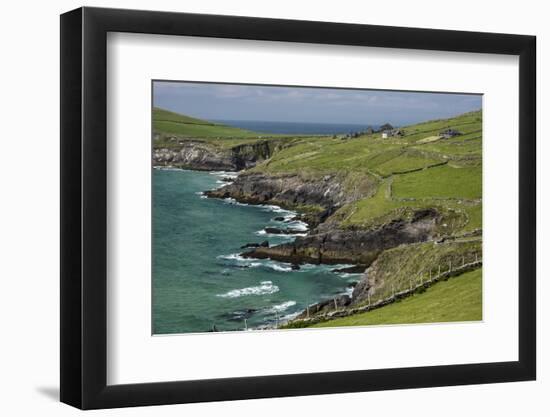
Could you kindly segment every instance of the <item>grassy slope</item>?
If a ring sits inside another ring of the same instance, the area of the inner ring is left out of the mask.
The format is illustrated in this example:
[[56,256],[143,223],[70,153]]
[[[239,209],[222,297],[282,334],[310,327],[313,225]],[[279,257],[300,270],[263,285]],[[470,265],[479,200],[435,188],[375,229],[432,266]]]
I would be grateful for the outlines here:
[[429,288],[424,293],[414,295],[399,302],[368,312],[316,324],[311,327],[327,327],[358,326],[392,324],[429,323],[459,321],[477,321],[482,320],[482,279],[481,268],[452,278],[447,281],[440,282]]
[[278,137],[282,135],[263,134],[195,118],[158,108],[153,108],[153,129],[155,133],[159,134],[159,145],[166,146],[176,146],[178,145],[170,142],[168,136],[176,136],[182,138],[188,138],[201,139],[214,145],[223,147],[254,142],[267,136],[272,137]]

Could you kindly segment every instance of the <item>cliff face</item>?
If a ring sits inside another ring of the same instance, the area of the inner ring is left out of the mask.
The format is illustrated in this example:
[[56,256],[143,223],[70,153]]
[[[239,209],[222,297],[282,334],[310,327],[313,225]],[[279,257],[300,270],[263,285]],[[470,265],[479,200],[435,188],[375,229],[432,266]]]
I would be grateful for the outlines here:
[[168,147],[156,147],[153,152],[153,164],[163,166],[172,166],[200,170],[217,170],[238,171],[252,167],[258,162],[269,158],[276,146],[273,142],[262,141],[251,144],[245,144],[226,149],[218,148],[202,141],[186,139],[188,140],[180,140],[174,146]]
[[254,249],[242,255],[246,257],[259,258],[266,258],[298,264],[303,263],[326,263],[330,264],[343,263],[349,263],[367,266],[371,264],[382,251],[404,244],[422,242],[432,239],[435,233],[439,215],[435,210],[422,210],[410,221],[400,220],[369,230],[344,230],[337,227],[330,229],[323,228],[323,232],[316,233],[316,229],[306,237],[297,237],[294,242],[267,248],[263,247]]
[[305,179],[298,175],[269,175],[254,173],[242,173],[236,181],[226,187],[208,192],[207,195],[211,197],[224,198],[231,197],[243,202],[254,204],[263,204],[267,203],[281,205],[287,207],[294,207],[302,205],[318,206],[327,208],[339,205],[346,199],[345,191],[340,181],[334,176],[328,175],[318,179]]
[[293,242],[270,247],[256,248],[242,255],[253,258],[267,258],[295,264],[306,263],[350,263],[368,266],[382,251],[402,244],[420,242],[431,239],[435,236],[437,225],[441,216],[435,209],[418,210],[409,220],[402,219],[367,230],[353,230],[343,229],[338,222],[325,222],[337,208],[351,201],[357,197],[347,191],[343,184],[343,179],[335,175],[326,175],[319,178],[305,178],[300,175],[269,175],[258,173],[242,173],[233,183],[218,189],[206,192],[207,196],[217,198],[233,198],[238,201],[253,204],[276,204],[287,208],[306,207],[318,207],[317,211],[303,217],[312,229],[306,237],[297,237]]

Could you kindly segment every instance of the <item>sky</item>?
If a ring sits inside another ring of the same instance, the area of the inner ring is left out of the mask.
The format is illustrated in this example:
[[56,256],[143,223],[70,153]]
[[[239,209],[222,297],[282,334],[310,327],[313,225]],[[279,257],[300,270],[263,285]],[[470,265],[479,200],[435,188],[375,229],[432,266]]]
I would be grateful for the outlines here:
[[425,93],[377,90],[288,87],[251,85],[154,81],[153,86],[153,105],[158,107],[206,120],[236,120],[326,123],[368,124],[379,125],[388,122],[395,125],[404,125],[428,120],[453,116],[482,108],[482,95],[437,93]]

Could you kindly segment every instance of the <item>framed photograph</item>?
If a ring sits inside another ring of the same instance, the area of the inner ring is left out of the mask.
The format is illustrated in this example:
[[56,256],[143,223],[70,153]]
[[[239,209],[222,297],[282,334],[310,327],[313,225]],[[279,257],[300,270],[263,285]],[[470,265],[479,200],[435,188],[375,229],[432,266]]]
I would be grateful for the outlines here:
[[61,15],[61,402],[88,409],[534,380],[536,375],[535,38],[530,36],[226,16],[92,8],[81,8]]

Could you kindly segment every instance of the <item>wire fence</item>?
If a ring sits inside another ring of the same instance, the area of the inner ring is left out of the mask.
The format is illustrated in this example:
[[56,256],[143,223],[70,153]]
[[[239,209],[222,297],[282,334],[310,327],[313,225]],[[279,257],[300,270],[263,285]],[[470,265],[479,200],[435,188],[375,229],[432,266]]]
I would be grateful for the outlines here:
[[404,289],[396,289],[394,284],[388,290],[390,294],[371,303],[371,295],[367,296],[366,304],[357,307],[349,308],[338,308],[336,300],[334,304],[335,309],[326,313],[309,316],[309,305],[306,309],[306,317],[292,320],[293,323],[305,323],[312,324],[336,318],[350,316],[359,313],[367,312],[384,306],[412,295],[418,291],[426,289],[438,282],[449,278],[478,268],[482,266],[482,259],[475,253],[475,259],[468,261],[464,258],[459,266],[453,266],[451,261],[446,265],[439,265],[437,269],[431,268],[419,273],[414,277],[410,277],[408,287]]

